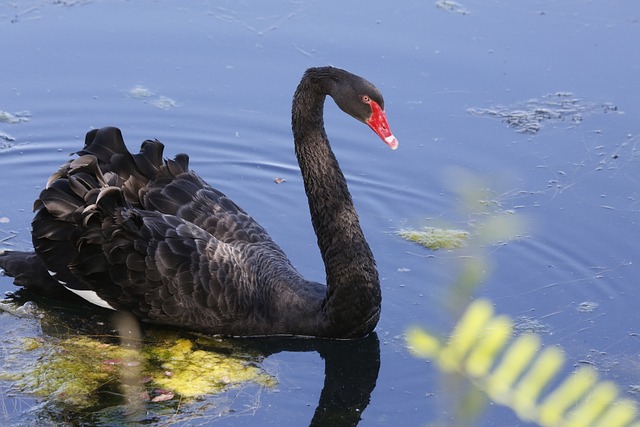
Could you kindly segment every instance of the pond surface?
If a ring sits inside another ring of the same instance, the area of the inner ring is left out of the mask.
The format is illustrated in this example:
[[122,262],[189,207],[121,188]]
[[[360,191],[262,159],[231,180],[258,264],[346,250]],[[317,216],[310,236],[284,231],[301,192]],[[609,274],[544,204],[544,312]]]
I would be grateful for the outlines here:
[[[402,335],[413,324],[445,336],[451,330],[463,305],[477,296],[492,300],[497,313],[506,314],[540,335],[545,346],[561,345],[568,359],[566,373],[579,364],[594,365],[602,378],[616,382],[623,396],[636,400],[640,384],[639,296],[640,134],[640,55],[640,6],[637,2],[553,1],[378,2],[276,1],[250,2],[216,1],[165,2],[151,1],[41,1],[0,2],[3,67],[0,74],[0,240],[5,248],[30,249],[31,205],[50,174],[82,145],[86,131],[96,127],[119,126],[132,151],[145,139],[156,138],[167,144],[166,156],[189,152],[193,169],[250,213],[270,232],[304,276],[324,282],[324,269],[316,246],[290,135],[290,101],[296,85],[306,67],[332,64],[366,77],[384,93],[388,120],[401,145],[393,153],[371,132],[327,102],[324,124],[345,174],[382,279],[383,313],[375,336],[358,344],[269,342],[255,363],[278,380],[274,387],[251,384],[228,388],[224,405],[213,395],[177,405],[149,403],[149,419],[161,425],[307,425],[312,421],[329,426],[333,415],[360,425],[527,425],[505,406],[487,404],[467,422],[457,401],[471,383],[448,381],[433,364],[409,354]],[[77,425],[119,425],[127,420],[109,413],[56,412],[54,403],[2,382],[0,419],[4,425],[46,425],[66,420]],[[432,251],[397,237],[398,230],[428,226],[473,231],[490,216],[517,217],[521,225],[513,238],[459,250]],[[39,328],[34,319],[0,313],[0,328],[5,334],[4,347]],[[468,260],[482,258],[487,264],[478,286],[462,292],[453,287]],[[0,291],[16,290],[9,277],[0,277]]]

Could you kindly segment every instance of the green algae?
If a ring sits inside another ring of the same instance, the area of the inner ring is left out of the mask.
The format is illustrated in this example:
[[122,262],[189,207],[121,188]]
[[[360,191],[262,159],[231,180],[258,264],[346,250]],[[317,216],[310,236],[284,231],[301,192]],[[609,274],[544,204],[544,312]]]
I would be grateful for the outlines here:
[[423,227],[418,230],[413,230],[405,229],[398,232],[399,236],[405,239],[419,244],[431,250],[448,249],[456,249],[464,246],[469,237],[469,233],[463,230],[427,227]]
[[266,373],[250,360],[242,358],[200,349],[194,349],[195,343],[189,339],[182,338],[175,340],[171,340],[144,348],[143,352],[149,365],[147,370],[153,378],[154,383],[166,389],[172,390],[184,397],[195,397],[207,394],[214,394],[222,392],[232,385],[250,382],[265,386],[275,386],[276,382],[274,378]]
[[251,384],[267,387],[276,386],[276,380],[259,366],[261,358],[256,355],[238,351],[232,344],[224,341],[214,346],[215,341],[184,337],[172,332],[147,331],[137,343],[125,339],[122,345],[116,335],[81,335],[66,333],[61,336],[51,336],[42,331],[52,317],[41,311],[35,312],[31,318],[20,318],[9,312],[14,310],[5,310],[3,316],[7,322],[19,322],[20,328],[6,330],[2,342],[3,362],[0,368],[0,380],[14,392],[41,399],[48,404],[55,404],[73,411],[83,411],[125,404],[148,402],[179,401],[183,405],[193,398],[208,395],[215,395]]
[[27,337],[22,339],[15,352],[35,353],[35,360],[31,363],[18,364],[12,372],[0,371],[0,379],[14,381],[14,386],[23,392],[55,400],[63,404],[81,408],[96,405],[98,396],[95,392],[109,383],[118,384],[119,376],[114,367],[104,361],[113,360],[137,360],[137,353],[120,347],[120,346],[85,337],[76,337],[65,339],[48,339]]

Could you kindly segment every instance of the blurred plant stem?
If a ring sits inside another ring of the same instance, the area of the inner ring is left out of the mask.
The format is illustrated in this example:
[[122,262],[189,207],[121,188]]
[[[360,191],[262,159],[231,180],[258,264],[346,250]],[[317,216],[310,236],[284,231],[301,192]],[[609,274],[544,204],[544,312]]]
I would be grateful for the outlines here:
[[141,370],[142,366],[141,362],[145,357],[141,354],[142,334],[137,319],[131,314],[127,312],[119,311],[113,314],[112,321],[118,333],[121,347],[128,350],[127,354],[134,355],[130,360],[124,360],[120,372],[120,386],[124,397],[125,407],[124,414],[129,422],[134,423],[137,419],[136,415],[143,414],[145,410],[145,400],[140,398],[144,388],[140,387],[142,375]]

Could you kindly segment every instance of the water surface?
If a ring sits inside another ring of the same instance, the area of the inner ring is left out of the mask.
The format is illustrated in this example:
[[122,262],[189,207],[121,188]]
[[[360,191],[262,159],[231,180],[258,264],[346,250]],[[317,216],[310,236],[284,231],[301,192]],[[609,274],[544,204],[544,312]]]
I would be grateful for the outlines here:
[[[132,150],[148,137],[165,141],[168,156],[188,151],[194,169],[260,221],[305,276],[324,282],[324,271],[315,242],[290,136],[290,99],[305,68],[329,64],[348,69],[370,80],[384,93],[388,118],[401,146],[393,153],[375,135],[327,102],[325,124],[334,149],[347,178],[369,242],[377,258],[383,289],[383,311],[376,337],[362,344],[360,357],[372,367],[351,382],[359,400],[347,412],[362,425],[454,425],[456,397],[471,385],[444,382],[436,367],[407,353],[402,335],[414,323],[445,335],[458,319],[449,309],[453,285],[469,255],[487,257],[488,273],[470,295],[492,299],[497,312],[534,323],[546,346],[561,345],[571,365],[590,363],[634,400],[640,383],[637,300],[640,271],[637,246],[640,169],[638,162],[640,70],[637,48],[640,8],[634,1],[611,3],[576,0],[561,2],[468,1],[452,11],[421,1],[392,4],[365,2],[271,1],[256,3],[226,1],[158,2],[93,1],[0,3],[0,34],[4,40],[0,90],[0,109],[19,119],[0,122],[0,234],[4,247],[30,249],[31,204],[48,177],[83,142],[85,133],[94,127],[119,126]],[[317,344],[295,349],[289,344],[265,350],[264,368],[279,379],[275,390],[251,385],[231,391],[233,412],[223,411],[213,396],[160,420],[182,423],[250,425],[308,425],[319,407],[339,411],[341,376],[355,361],[340,357],[340,345]],[[427,225],[470,230],[489,216],[508,212],[527,223],[517,239],[469,251],[430,251],[396,237],[396,230]],[[2,384],[2,419],[7,424],[47,419],[41,400]],[[471,425],[525,425],[507,408],[489,404]],[[484,189],[484,202],[466,202],[460,192],[471,184]],[[18,329],[21,319],[2,313],[0,327],[5,331]],[[517,117],[537,114],[540,120],[519,128]],[[0,291],[15,290],[10,279],[0,276]],[[87,414],[86,423],[121,423]]]

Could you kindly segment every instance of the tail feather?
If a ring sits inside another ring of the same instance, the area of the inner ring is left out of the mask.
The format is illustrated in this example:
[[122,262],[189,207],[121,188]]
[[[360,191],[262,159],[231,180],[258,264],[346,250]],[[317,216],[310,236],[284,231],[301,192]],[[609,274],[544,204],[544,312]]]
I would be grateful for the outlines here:
[[163,155],[164,145],[158,141],[154,141],[146,140],[141,146],[140,153],[133,155],[134,160],[139,170],[146,176],[155,176],[163,164]]
[[108,165],[113,163],[112,159],[114,155],[120,155],[132,160],[132,156],[127,149],[123,139],[122,133],[118,128],[108,127],[107,128],[95,129],[87,133],[85,140],[85,147],[77,153],[79,156],[87,154],[95,156],[101,164]]
[[33,252],[7,251],[0,251],[0,266],[6,275],[14,278],[14,283],[18,285],[34,291],[45,296],[54,297],[58,296],[66,292],[62,285],[52,277],[42,263],[39,257]]

